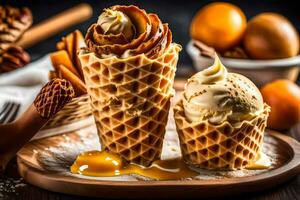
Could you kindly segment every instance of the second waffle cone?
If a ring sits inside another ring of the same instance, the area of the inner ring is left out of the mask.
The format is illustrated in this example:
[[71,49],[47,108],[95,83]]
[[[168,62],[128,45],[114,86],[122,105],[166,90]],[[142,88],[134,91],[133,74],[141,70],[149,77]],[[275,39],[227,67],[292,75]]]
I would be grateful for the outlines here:
[[183,158],[187,163],[193,166],[209,169],[240,169],[245,167],[253,161],[255,161],[256,157],[260,152],[262,145],[265,127],[270,108],[265,104],[263,112],[252,120],[247,121],[243,121],[239,127],[234,127],[230,124],[226,122],[219,125],[212,125],[207,121],[203,121],[195,123],[191,123],[186,120],[183,108],[182,101],[177,103],[174,109],[174,117],[176,122],[176,126],[180,142],[181,150]]
[[172,45],[162,56],[156,59],[152,60],[148,58],[143,54],[125,59],[121,59],[114,57],[103,59],[98,58],[94,53],[85,53],[83,50],[79,55],[83,70],[88,92],[91,98],[91,103],[96,123],[101,144],[103,150],[107,150],[121,155],[126,161],[148,166],[154,161],[160,158],[165,130],[170,106],[170,99],[174,93],[172,89],[180,47],[176,45]]

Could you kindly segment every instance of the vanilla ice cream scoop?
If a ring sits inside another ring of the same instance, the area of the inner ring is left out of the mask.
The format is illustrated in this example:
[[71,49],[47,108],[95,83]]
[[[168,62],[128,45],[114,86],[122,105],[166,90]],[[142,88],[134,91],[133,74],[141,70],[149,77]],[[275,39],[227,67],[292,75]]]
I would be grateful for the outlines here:
[[129,17],[127,16],[123,13],[119,11],[109,9],[105,9],[103,13],[99,16],[97,24],[102,28],[104,34],[108,35],[110,34],[114,35],[123,34],[128,41],[130,40],[134,37],[135,33],[135,28]]
[[251,119],[263,112],[264,106],[262,95],[256,86],[247,78],[239,74],[233,73],[229,73],[216,55],[214,64],[210,67],[197,73],[189,79],[185,87],[185,90],[183,94],[183,105],[186,118],[191,122],[197,122],[205,120],[213,124],[221,124],[226,121],[234,125],[245,120]]

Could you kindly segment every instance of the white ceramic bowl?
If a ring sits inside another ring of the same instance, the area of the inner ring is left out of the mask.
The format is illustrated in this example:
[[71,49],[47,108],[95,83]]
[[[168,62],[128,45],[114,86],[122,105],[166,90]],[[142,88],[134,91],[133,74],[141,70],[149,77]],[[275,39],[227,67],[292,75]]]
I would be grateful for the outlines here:
[[[265,60],[236,59],[232,58],[226,58],[222,57],[220,58],[222,62],[229,70],[229,71],[239,73],[244,75],[250,79],[259,87],[273,80],[282,78],[291,80],[296,82],[299,72],[300,60],[300,56],[295,56],[295,57],[283,59]],[[199,50],[193,44],[191,40],[187,46],[187,51],[193,61],[194,67],[199,71],[212,65],[213,63],[213,59],[206,57],[202,56]]]

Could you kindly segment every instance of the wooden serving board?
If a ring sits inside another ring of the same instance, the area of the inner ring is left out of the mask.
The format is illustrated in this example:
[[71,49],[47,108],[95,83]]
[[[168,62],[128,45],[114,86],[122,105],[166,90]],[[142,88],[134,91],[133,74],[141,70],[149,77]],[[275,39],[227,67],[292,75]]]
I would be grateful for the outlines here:
[[[69,167],[80,152],[100,148],[98,142],[95,127],[91,127],[75,132],[51,137],[33,141],[26,145],[18,154],[18,161],[19,171],[22,177],[28,182],[34,185],[51,191],[69,194],[93,197],[114,198],[176,198],[199,197],[203,198],[237,194],[247,192],[261,191],[275,186],[299,174],[300,170],[300,144],[295,140],[282,134],[268,130],[266,131],[264,151],[272,160],[272,168],[267,170],[217,171],[201,170],[197,179],[184,180],[164,181],[146,180],[141,177],[133,176],[95,178],[71,174],[69,171]],[[175,130],[172,121],[167,129],[166,142],[164,145],[163,156],[178,156],[180,152],[173,152],[174,155],[170,155],[167,148],[173,148],[172,145],[178,145],[177,139],[173,138]]]

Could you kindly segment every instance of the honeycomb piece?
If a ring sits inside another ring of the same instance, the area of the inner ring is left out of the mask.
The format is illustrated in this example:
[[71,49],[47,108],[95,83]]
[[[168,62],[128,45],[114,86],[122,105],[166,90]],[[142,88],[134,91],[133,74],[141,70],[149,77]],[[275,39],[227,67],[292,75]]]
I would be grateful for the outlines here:
[[[57,51],[50,54],[50,58],[55,71],[51,71],[49,74],[50,79],[56,78],[60,78],[68,80],[72,85],[75,92],[75,97],[58,112],[42,129],[47,129],[57,127],[64,125],[69,125],[89,118],[92,114],[88,96],[83,78],[83,74],[80,62],[77,56],[78,50],[85,46],[84,38],[82,34],[79,30],[75,30],[64,37],[56,44]],[[78,126],[79,129],[82,126]]]
[[25,7],[21,8],[17,8],[9,6],[0,6],[0,54],[12,44],[16,42],[29,27],[31,26],[32,22],[32,15],[31,11],[27,8]]
[[165,131],[170,105],[170,99],[174,93],[172,88],[178,59],[179,46],[174,45],[161,56],[155,59],[149,59],[143,54],[125,59],[120,59],[113,57],[102,59],[98,58],[94,53],[80,52],[79,57],[82,65],[88,92],[90,96],[93,113],[95,119],[102,148],[118,154],[128,161],[146,166],[148,166],[154,161],[160,158]]
[[255,160],[262,146],[263,138],[268,116],[270,109],[265,103],[264,107],[264,112],[253,119],[249,121],[243,121],[239,127],[233,127],[227,122],[220,125],[213,125],[205,121],[197,123],[191,123],[186,120],[182,103],[182,101],[179,101],[174,109],[174,115],[183,158],[188,164],[198,167],[210,169],[240,169],[246,166],[250,162]]
[[[80,49],[86,46],[85,43],[84,38],[82,34],[79,30],[75,30],[75,31],[70,33],[59,41],[56,46],[57,46],[58,51],[53,53],[54,54],[52,55],[57,54],[55,59],[54,57],[52,61],[55,69],[60,64],[64,65],[71,71],[79,78],[83,80],[83,74],[79,59],[78,60],[77,54]],[[70,64],[66,63],[63,62],[70,61]],[[65,56],[69,57],[66,60]]]
[[70,82],[66,80],[62,79],[55,78],[48,82],[41,90],[34,102],[34,104],[37,110],[41,116],[42,117],[47,119],[52,117],[69,102],[73,98],[75,94],[72,86]]

